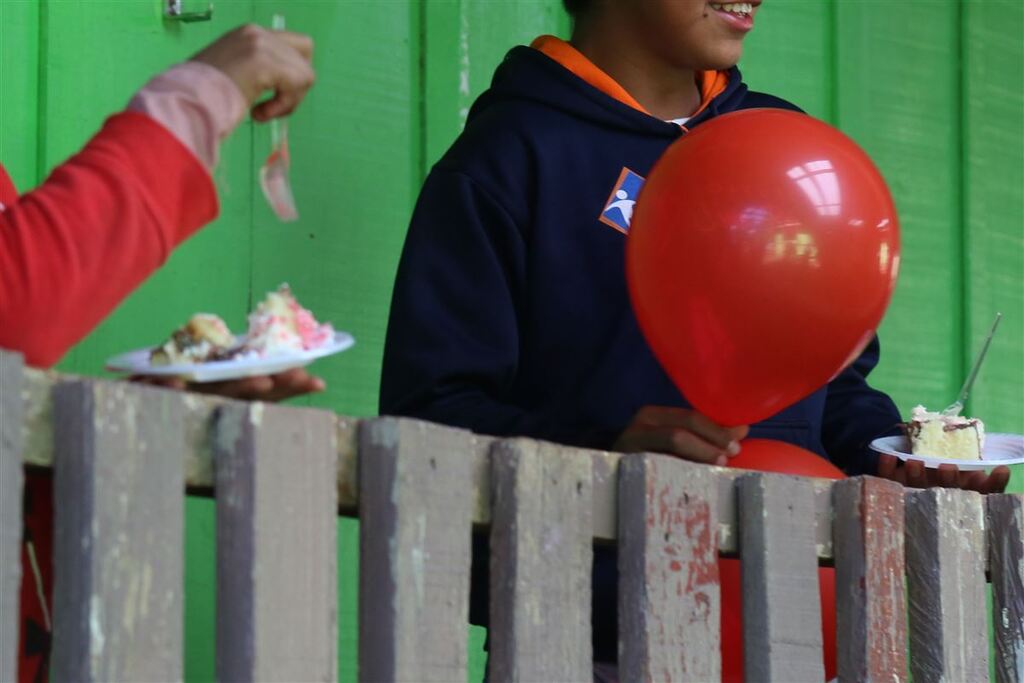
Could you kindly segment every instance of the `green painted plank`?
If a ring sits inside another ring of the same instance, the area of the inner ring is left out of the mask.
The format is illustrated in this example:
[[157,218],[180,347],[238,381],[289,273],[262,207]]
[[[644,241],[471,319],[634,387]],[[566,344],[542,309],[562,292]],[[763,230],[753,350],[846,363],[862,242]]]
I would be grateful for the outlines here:
[[[1024,433],[1024,191],[1024,93],[1024,5],[1018,0],[971,0],[964,5],[964,234],[966,323],[963,337],[967,352],[965,360],[970,364],[997,310],[1005,315],[969,402],[969,412],[982,418],[990,431]],[[1015,476],[1024,476],[1024,469]]]
[[817,118],[832,121],[834,114],[833,97],[834,93],[833,62],[834,37],[833,32],[834,0],[810,2],[806,0],[776,0],[766,3],[757,11],[754,29],[746,40],[740,67],[745,81],[751,89],[771,94],[789,100]]
[[[259,195],[254,198],[252,291],[255,298],[286,280],[302,302],[319,317],[356,336],[356,346],[345,354],[320,361],[312,369],[328,381],[327,393],[301,402],[328,407],[343,414],[376,415],[381,361],[394,274],[420,181],[420,25],[420,8],[416,2],[364,0],[329,3],[316,0],[256,1],[256,21],[269,26],[273,12],[283,12],[289,29],[311,34],[315,41],[316,86],[288,124],[292,160],[291,179],[300,217],[296,223],[280,224]],[[340,520],[338,534],[339,681],[356,681],[358,577],[358,526],[355,520]],[[257,128],[254,147],[258,161],[270,151],[268,131]]]
[[37,152],[39,0],[6,0],[0,4],[0,132],[0,160],[21,192],[31,189],[38,181]]
[[872,382],[890,393],[905,414],[918,402],[939,409],[952,402],[962,381],[960,211],[959,12],[956,0],[912,0],[896,3],[885,0],[840,0],[837,7],[837,114],[840,127],[862,145],[878,165],[891,187],[899,213],[902,231],[902,265],[897,291],[881,328],[882,360]]
[[[319,317],[356,336],[356,346],[345,354],[319,362],[314,369],[328,381],[328,391],[312,402],[348,414],[371,415],[376,413],[381,360],[393,279],[411,210],[417,193],[418,98],[418,13],[410,3],[363,0],[328,4],[317,0],[293,0],[287,3],[257,2],[257,20],[266,26],[275,10],[285,10],[288,28],[311,34],[316,42],[317,86],[288,124],[292,159],[291,180],[301,220],[288,224],[278,222],[259,195],[254,203],[252,292],[255,298],[282,282],[289,282],[300,301]],[[255,154],[260,160],[270,151],[267,130],[256,130]]]
[[[49,0],[41,6],[46,33],[41,75],[43,84],[42,129],[42,163],[48,170],[78,150],[110,114],[122,110],[133,93],[150,77],[167,66],[183,60],[227,30],[250,19],[251,0],[218,0],[212,22],[183,25],[163,20],[159,2],[139,2],[132,0]],[[249,124],[243,124],[222,150],[221,164],[215,175],[221,199],[221,218],[178,250],[169,262],[67,357],[60,367],[69,371],[92,374],[101,372],[104,360],[115,353],[158,342],[197,310],[222,314],[234,328],[243,324],[248,301],[249,273],[249,234],[253,172]]]
[[185,502],[185,599],[184,680],[190,683],[215,683],[216,571],[216,531],[215,500],[188,496]]
[[[79,149],[109,114],[122,109],[134,91],[159,70],[185,58],[227,30],[252,18],[250,0],[219,0],[210,23],[183,25],[162,21],[158,2],[139,3],[132,0],[76,2],[51,0],[42,6],[44,28],[40,127],[42,136],[40,165],[48,169]],[[245,123],[225,145],[215,179],[221,199],[221,218],[180,248],[161,271],[153,277],[91,336],[70,353],[61,367],[78,373],[97,374],[106,358],[119,351],[156,342],[198,309],[222,314],[234,328],[242,326],[249,302],[251,205],[255,180],[251,141],[251,124]],[[212,506],[206,501],[190,501],[186,508],[185,680],[212,681],[214,674],[214,547]],[[6,23],[1,29],[7,37]]]
[[[540,35],[551,34],[564,38],[570,38],[570,22],[559,0],[422,0],[421,11],[422,98],[420,102],[422,132],[418,171],[422,179],[462,131],[471,105],[490,84],[494,71],[511,48],[516,45],[527,44]],[[473,626],[469,634],[469,681],[481,681],[487,664],[482,647],[487,631]]]
[[510,48],[518,44],[528,44],[539,35],[552,34],[568,39],[569,22],[560,0],[429,0],[425,4],[424,29],[425,157],[426,169],[440,158],[462,130],[471,104],[490,84],[494,71]]

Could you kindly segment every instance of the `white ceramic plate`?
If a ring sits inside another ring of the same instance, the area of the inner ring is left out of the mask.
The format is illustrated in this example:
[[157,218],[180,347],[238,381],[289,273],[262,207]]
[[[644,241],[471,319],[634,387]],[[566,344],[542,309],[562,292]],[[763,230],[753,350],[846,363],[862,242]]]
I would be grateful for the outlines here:
[[148,376],[179,377],[198,383],[221,381],[276,373],[298,367],[303,367],[320,358],[342,352],[355,345],[354,338],[346,332],[335,332],[333,341],[315,350],[282,353],[264,357],[249,357],[203,363],[170,365],[151,365],[149,356],[153,347],[132,351],[107,360],[107,368],[113,371]]
[[963,470],[979,470],[990,469],[998,465],[1024,464],[1024,435],[991,433],[985,435],[985,443],[982,453],[982,459],[978,461],[924,456],[911,454],[909,441],[906,436],[901,435],[885,437],[874,440],[870,445],[872,449],[880,453],[896,456],[902,460],[917,460],[923,462],[927,468],[935,468],[943,464],[952,464]]

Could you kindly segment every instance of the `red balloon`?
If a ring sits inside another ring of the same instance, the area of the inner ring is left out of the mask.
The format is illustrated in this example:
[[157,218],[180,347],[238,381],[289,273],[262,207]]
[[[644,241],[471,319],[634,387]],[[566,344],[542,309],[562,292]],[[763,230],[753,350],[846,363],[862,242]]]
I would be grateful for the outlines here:
[[635,207],[626,252],[627,277],[634,310],[648,343],[681,392],[696,409],[722,425],[752,424],[770,416],[819,389],[857,357],[872,337],[890,300],[899,266],[899,231],[895,208],[885,182],[867,155],[843,133],[809,116],[784,110],[746,110],[718,117],[702,125],[671,146],[653,168]]
[[[741,453],[730,461],[730,467],[832,479],[844,478],[844,474],[827,460],[813,453],[787,443],[764,439],[748,439],[743,441]],[[741,576],[739,559],[722,558],[718,561],[721,590],[721,628],[722,682],[741,683],[744,675]],[[824,652],[825,680],[835,679],[837,670],[836,620],[835,611],[835,574],[833,568],[819,568],[819,584]]]

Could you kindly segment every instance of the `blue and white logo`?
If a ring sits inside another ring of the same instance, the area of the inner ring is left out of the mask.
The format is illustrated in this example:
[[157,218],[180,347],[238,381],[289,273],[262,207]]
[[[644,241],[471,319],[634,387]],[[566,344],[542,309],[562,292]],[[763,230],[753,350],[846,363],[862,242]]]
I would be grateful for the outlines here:
[[600,221],[624,234],[628,234],[635,204],[645,179],[627,168],[623,168],[600,216]]

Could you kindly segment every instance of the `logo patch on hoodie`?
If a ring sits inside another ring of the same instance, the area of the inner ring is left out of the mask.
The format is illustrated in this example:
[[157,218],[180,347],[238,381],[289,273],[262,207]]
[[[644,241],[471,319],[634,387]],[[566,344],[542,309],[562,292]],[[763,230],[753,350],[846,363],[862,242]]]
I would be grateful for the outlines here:
[[627,168],[623,168],[599,217],[600,221],[624,234],[628,234],[635,204],[646,179]]

